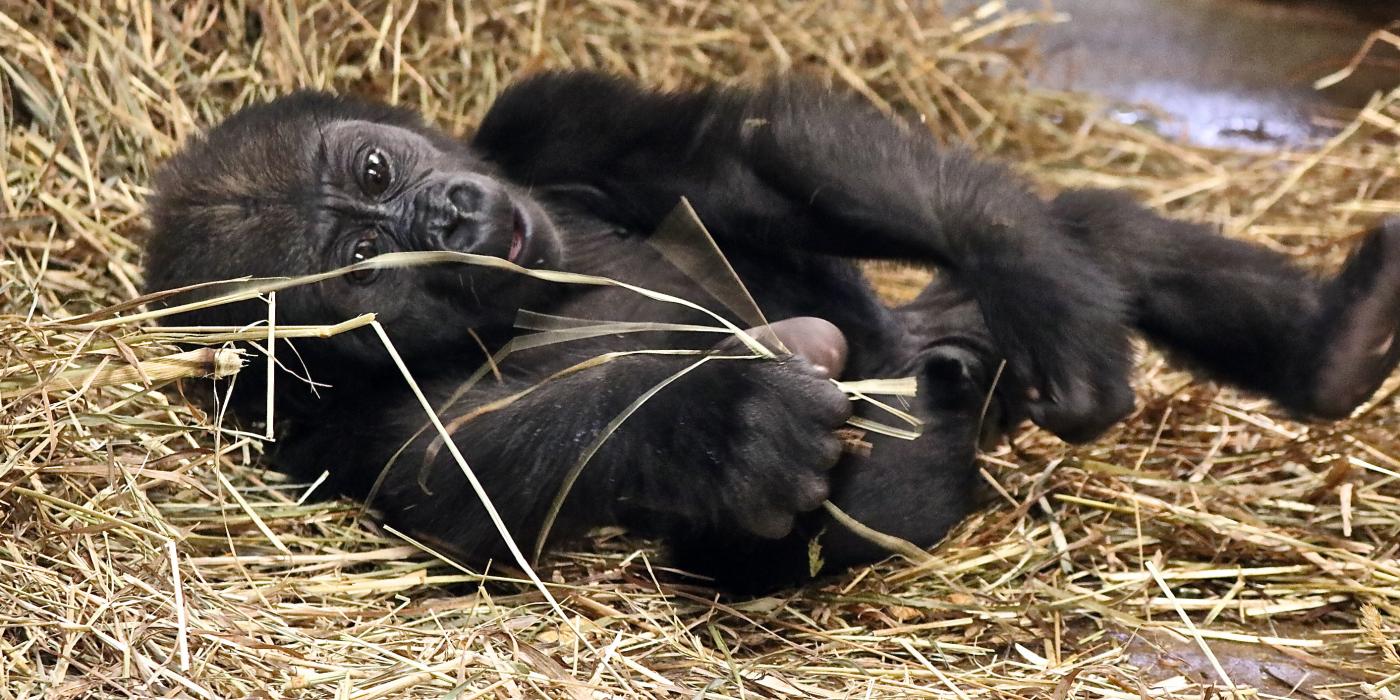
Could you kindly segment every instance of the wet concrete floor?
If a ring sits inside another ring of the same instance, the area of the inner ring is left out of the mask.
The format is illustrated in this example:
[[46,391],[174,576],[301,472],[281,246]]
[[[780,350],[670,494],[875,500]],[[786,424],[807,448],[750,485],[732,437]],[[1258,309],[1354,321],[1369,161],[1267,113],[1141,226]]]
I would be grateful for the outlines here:
[[1190,684],[1226,685],[1252,689],[1268,697],[1325,698],[1361,696],[1360,690],[1363,677],[1355,671],[1339,669],[1335,658],[1325,658],[1315,649],[1311,652],[1301,649],[1213,639],[1209,641],[1210,657],[1205,654],[1200,642],[1167,632],[1143,630],[1136,634],[1114,633],[1115,638],[1127,642],[1127,660],[1136,670],[1135,680],[1146,686],[1180,691]]
[[[1053,9],[1070,17],[1066,23],[1036,29],[1033,36],[1042,56],[1031,78],[1046,87],[1095,93],[1118,103],[1155,105],[1170,118],[1163,120],[1147,110],[1123,109],[1116,114],[1126,121],[1148,121],[1162,131],[1203,145],[1271,149],[1284,145],[1304,145],[1324,135],[1377,92],[1400,87],[1400,48],[1378,41],[1365,62],[1349,79],[1319,92],[1313,82],[1347,65],[1372,33],[1400,19],[1400,0],[1051,0]],[[1008,7],[1038,9],[1048,4],[1043,0],[1007,0]],[[1389,25],[1399,35],[1400,25]]]

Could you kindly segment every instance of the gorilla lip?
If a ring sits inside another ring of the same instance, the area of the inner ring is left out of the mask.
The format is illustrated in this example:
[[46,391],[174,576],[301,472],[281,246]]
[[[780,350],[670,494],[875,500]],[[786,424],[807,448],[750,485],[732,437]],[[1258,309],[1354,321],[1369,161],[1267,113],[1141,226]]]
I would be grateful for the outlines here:
[[522,213],[518,207],[512,207],[512,236],[509,249],[507,256],[507,260],[511,262],[516,262],[523,250],[527,234],[527,223]]

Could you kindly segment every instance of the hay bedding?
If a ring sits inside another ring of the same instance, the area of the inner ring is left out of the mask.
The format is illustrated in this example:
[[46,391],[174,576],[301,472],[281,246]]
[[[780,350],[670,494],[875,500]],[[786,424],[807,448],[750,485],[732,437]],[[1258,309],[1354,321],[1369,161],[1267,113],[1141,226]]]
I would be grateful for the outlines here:
[[[994,505],[957,530],[931,563],[890,562],[779,597],[729,604],[663,571],[646,544],[601,532],[592,546],[553,556],[540,567],[565,617],[505,569],[485,575],[453,568],[361,517],[354,503],[301,501],[308,487],[257,469],[258,437],[233,431],[179,399],[171,378],[225,366],[219,335],[119,321],[139,289],[142,204],[151,168],[197,128],[245,102],[307,84],[363,92],[414,105],[448,128],[466,130],[510,76],[539,67],[587,66],[625,72],[662,86],[744,79],[790,68],[816,73],[900,112],[922,114],[937,132],[1019,162],[1045,185],[1126,187],[1154,204],[1312,259],[1335,261],[1360,225],[1400,208],[1400,90],[1381,96],[1319,151],[1251,156],[1194,150],[1106,118],[1107,110],[1078,96],[1027,91],[1017,75],[1028,54],[993,43],[1014,29],[1052,18],[986,5],[966,16],[944,18],[914,2],[533,1],[484,3],[209,1],[186,3],[0,0],[0,215],[0,698],[818,697],[1096,698],[1237,696],[1394,697],[1400,693],[1400,455],[1394,382],[1354,420],[1328,427],[1291,424],[1262,402],[1193,382],[1152,355],[1142,362],[1139,415],[1095,445],[1072,449],[1031,430],[984,460]],[[891,298],[908,293],[919,273],[875,271]],[[170,360],[177,340],[200,340],[210,349]]]

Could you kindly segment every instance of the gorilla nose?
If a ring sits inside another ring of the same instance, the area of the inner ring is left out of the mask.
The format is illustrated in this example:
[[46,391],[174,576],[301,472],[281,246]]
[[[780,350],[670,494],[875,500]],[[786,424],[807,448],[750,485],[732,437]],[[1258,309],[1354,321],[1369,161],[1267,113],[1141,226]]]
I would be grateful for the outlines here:
[[459,216],[469,216],[473,213],[481,210],[484,197],[483,189],[475,183],[458,183],[450,186],[448,190],[448,200],[456,209]]
[[508,241],[512,207],[509,196],[500,185],[486,178],[470,176],[459,176],[432,189],[426,200],[419,203],[425,216],[425,244],[430,247],[463,252],[492,254],[493,241],[503,238]]

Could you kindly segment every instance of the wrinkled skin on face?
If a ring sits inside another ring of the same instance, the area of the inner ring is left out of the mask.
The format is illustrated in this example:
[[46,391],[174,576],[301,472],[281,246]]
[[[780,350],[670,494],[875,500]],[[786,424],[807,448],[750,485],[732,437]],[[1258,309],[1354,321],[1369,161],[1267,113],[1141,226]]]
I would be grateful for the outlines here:
[[[492,256],[535,269],[557,267],[563,250],[548,216],[524,191],[492,175],[487,167],[460,149],[443,150],[420,134],[403,128],[357,121],[341,121],[324,129],[320,205],[307,233],[320,249],[314,253],[329,267],[359,263],[384,253],[441,250]],[[462,339],[452,334],[469,327],[508,324],[519,309],[541,290],[515,274],[467,265],[448,264],[424,268],[358,270],[315,289],[328,311],[341,318],[376,310],[385,326],[417,340],[405,345],[446,348]],[[464,323],[442,323],[443,318],[463,319]]]

